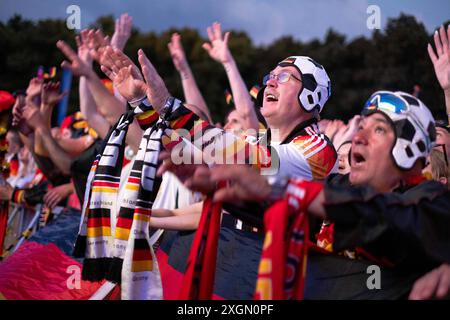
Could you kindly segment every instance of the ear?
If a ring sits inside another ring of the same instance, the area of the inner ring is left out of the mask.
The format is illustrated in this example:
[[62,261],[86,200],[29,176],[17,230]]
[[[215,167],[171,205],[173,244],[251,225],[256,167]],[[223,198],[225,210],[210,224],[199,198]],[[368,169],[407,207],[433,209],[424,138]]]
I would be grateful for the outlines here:
[[441,177],[437,180],[444,185],[446,185],[447,187],[448,183],[448,178],[446,177]]

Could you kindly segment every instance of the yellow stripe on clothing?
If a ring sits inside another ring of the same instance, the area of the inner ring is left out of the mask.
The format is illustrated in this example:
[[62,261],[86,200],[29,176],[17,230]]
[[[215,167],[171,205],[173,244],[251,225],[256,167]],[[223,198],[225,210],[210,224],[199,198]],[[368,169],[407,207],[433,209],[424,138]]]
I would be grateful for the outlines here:
[[140,261],[133,261],[131,271],[134,272],[152,271],[153,269],[153,261],[151,260],[144,260]]
[[128,240],[130,232],[130,230],[128,229],[116,227],[115,233],[115,237],[118,239],[123,240]]
[[111,228],[109,227],[104,226],[104,227],[89,228],[88,226],[87,231],[87,236],[93,238],[93,237],[104,236],[111,236]]

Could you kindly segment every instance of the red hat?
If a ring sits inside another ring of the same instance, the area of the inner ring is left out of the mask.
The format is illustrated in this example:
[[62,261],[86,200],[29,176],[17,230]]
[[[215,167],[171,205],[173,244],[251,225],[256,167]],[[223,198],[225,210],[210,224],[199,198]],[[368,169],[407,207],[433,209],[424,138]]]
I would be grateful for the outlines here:
[[0,90],[0,112],[10,109],[14,104],[15,103],[15,99],[13,95],[10,93],[6,91]]

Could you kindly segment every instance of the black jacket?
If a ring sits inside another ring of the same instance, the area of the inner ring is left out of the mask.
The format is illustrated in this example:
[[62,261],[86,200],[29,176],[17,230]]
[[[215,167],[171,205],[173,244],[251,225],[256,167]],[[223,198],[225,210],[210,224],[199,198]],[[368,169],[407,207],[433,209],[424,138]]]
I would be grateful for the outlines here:
[[413,263],[416,269],[422,267],[428,269],[432,264],[450,263],[450,192],[441,184],[435,181],[426,181],[414,186],[406,186],[389,193],[378,193],[369,187],[350,187],[347,176],[338,175],[328,179],[324,190],[326,202],[325,208],[328,216],[334,224],[334,247],[335,251],[361,246],[378,257],[388,259],[396,266],[403,267]]

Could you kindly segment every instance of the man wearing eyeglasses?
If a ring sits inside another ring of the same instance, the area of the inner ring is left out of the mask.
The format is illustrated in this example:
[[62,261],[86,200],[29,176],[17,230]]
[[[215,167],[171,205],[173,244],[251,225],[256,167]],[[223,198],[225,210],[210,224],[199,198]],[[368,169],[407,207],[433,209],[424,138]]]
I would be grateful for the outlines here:
[[[193,133],[199,128],[202,134],[194,136],[190,141],[204,152],[207,147],[215,150],[214,159],[202,159],[210,165],[220,163],[217,159],[222,155],[222,163],[233,164],[228,160],[236,158],[264,170],[266,175],[283,176],[297,175],[308,180],[323,179],[332,172],[337,172],[337,154],[329,139],[319,131],[317,124],[319,115],[331,93],[331,84],[325,68],[307,56],[291,56],[280,62],[264,80],[264,86],[257,97],[262,106],[261,111],[269,126],[266,136],[257,141],[251,137],[244,141],[230,133],[214,127],[199,119],[199,117],[186,108],[178,99],[171,97],[163,81],[142,50],[139,50],[139,58],[146,83],[138,88],[125,85],[128,79],[133,79],[135,84],[142,80],[134,77],[133,73],[128,73],[113,55],[108,60],[118,64],[111,66],[103,65],[103,69],[113,81],[121,94],[136,105],[140,103],[151,104],[163,119],[167,119],[172,129],[186,129]],[[233,154],[226,153],[231,149],[235,150]],[[120,69],[121,73],[121,77],[117,77]]]
[[[265,79],[263,88],[258,97],[262,107],[261,111],[267,122],[269,128],[266,135],[259,140],[253,137],[248,137],[244,140],[207,123],[185,107],[179,100],[171,97],[161,78],[143,52],[139,50],[139,59],[146,84],[133,87],[141,79],[134,79],[132,73],[118,63],[114,66],[103,65],[102,68],[111,79],[121,94],[136,105],[142,104],[151,105],[172,129],[185,129],[194,134],[190,142],[201,149],[204,156],[207,148],[214,149],[215,160],[223,156],[224,162],[204,160],[208,165],[221,164],[237,164],[228,160],[239,159],[252,166],[273,177],[299,176],[307,180],[324,179],[332,172],[337,172],[337,154],[332,144],[326,136],[320,133],[317,124],[319,115],[331,93],[330,80],[324,68],[309,57],[299,56],[289,57],[278,64]],[[231,243],[225,253],[218,256],[217,280],[215,293],[226,299],[252,299],[257,272],[257,265],[263,240],[261,230],[253,226],[244,224],[230,215],[224,214],[222,222],[221,235],[222,243]],[[178,252],[177,263],[171,264],[174,269],[183,272],[192,239],[183,239],[182,243],[178,242],[178,246],[174,245],[171,250]],[[239,207],[231,205],[223,206],[226,211],[233,212],[234,216],[253,216],[252,211],[261,211],[262,203],[247,203]],[[171,138],[172,155],[181,153],[174,152],[178,141]],[[196,130],[201,130],[202,135],[195,135]],[[242,231],[248,234],[252,236],[244,236]],[[192,172],[183,175],[189,177]],[[231,155],[226,152],[233,150]]]
[[[324,68],[312,59],[304,56],[291,56],[282,61],[264,79],[264,87],[258,95],[258,101],[262,107],[261,112],[269,125],[268,139],[270,144],[277,152],[280,159],[280,167],[281,175],[287,175],[293,172],[298,172],[304,177],[311,179],[323,179],[335,168],[336,160],[336,154],[334,148],[326,136],[320,133],[317,124],[319,114],[322,110],[331,93],[331,87],[330,80]],[[277,138],[273,133],[277,132]]]

